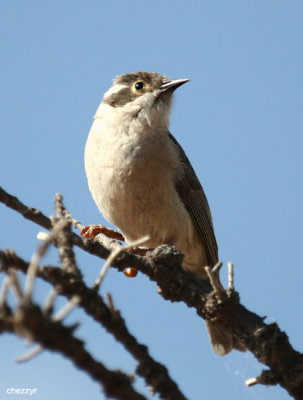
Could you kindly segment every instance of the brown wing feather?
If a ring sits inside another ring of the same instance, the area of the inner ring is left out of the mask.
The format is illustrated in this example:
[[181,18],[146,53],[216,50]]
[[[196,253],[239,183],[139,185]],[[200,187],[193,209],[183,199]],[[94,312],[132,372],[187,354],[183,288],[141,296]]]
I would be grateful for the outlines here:
[[[183,173],[176,179],[175,186],[177,191],[192,219],[204,245],[206,253],[208,265],[213,267],[218,261],[218,249],[213,226],[211,214],[207,199],[200,183],[184,151],[174,137],[169,132],[169,137],[176,147],[183,165]],[[218,321],[211,321],[207,320],[206,322],[212,346],[215,352],[219,355],[223,355],[229,353],[233,347],[233,340],[230,328]]]
[[181,176],[177,177],[175,184],[176,189],[180,197],[191,217],[204,245],[209,266],[214,266],[218,261],[218,249],[210,210],[206,196],[190,162],[181,146],[173,136],[169,132],[169,137],[176,147],[183,165],[184,172]]

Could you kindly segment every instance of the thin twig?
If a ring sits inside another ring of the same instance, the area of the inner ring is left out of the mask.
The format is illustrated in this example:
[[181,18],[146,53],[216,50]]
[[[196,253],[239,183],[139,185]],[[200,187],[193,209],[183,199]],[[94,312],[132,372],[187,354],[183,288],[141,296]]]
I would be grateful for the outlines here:
[[18,278],[16,271],[11,268],[10,268],[8,272],[9,276],[9,284],[15,296],[19,301],[21,300],[23,295]]
[[76,220],[66,209],[67,208],[64,208],[63,213],[66,219],[68,219],[75,228],[81,231],[84,227],[84,225],[82,225],[80,221]]
[[111,293],[107,292],[109,293],[106,293],[106,297],[108,306],[110,310],[112,313],[116,311],[115,308],[112,297]]
[[215,274],[219,272],[223,264],[223,263],[219,261],[212,269],[212,274]]
[[44,346],[38,345],[32,349],[30,350],[26,353],[22,355],[15,358],[15,361],[19,363],[27,362],[28,361],[35,357],[39,354],[46,348],[42,347]]
[[53,234],[49,234],[47,240],[46,240],[39,245],[37,250],[34,254],[28,268],[24,294],[26,297],[31,298],[33,292],[35,279],[41,258],[44,256],[50,245],[54,237],[54,235]]
[[78,305],[81,300],[81,299],[79,296],[75,295],[70,300],[62,309],[57,312],[53,318],[54,321],[60,321],[66,317],[67,315],[71,313],[74,308]]
[[81,277],[81,272],[77,265],[75,255],[73,249],[72,232],[71,227],[71,223],[65,216],[65,207],[63,203],[63,198],[61,194],[57,193],[54,200],[55,207],[56,213],[56,222],[55,226],[60,221],[66,222],[58,232],[56,237],[57,241],[59,254],[63,269],[77,274]]
[[1,287],[0,296],[0,309],[4,307],[6,305],[6,301],[9,288],[10,282],[10,278],[7,274],[4,279]]
[[259,382],[258,378],[250,378],[245,381],[245,385],[249,387],[253,386],[259,383]]
[[8,207],[18,212],[25,218],[31,221],[40,225],[49,230],[51,229],[52,225],[50,219],[46,216],[39,210],[35,208],[29,207],[25,205],[16,197],[11,195],[7,192],[0,186],[0,201]]
[[206,265],[205,269],[209,278],[211,284],[214,291],[217,295],[221,295],[222,293],[222,288],[218,281],[216,277],[212,272],[211,268],[207,266]]
[[55,288],[51,288],[49,294],[46,299],[42,309],[44,314],[49,316],[53,309],[54,303],[58,295],[58,294]]
[[228,289],[233,291],[234,289],[234,266],[232,262],[228,262],[227,264],[228,268]]

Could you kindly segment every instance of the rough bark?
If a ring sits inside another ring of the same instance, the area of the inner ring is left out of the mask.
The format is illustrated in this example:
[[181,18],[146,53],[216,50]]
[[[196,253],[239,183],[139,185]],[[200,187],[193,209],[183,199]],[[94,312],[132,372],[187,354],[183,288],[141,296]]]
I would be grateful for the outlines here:
[[[249,384],[280,385],[295,399],[303,399],[303,355],[292,348],[285,332],[281,331],[276,323],[267,325],[263,318],[245,308],[240,302],[239,294],[231,287],[226,290],[214,287],[208,280],[201,281],[193,274],[181,269],[182,255],[175,248],[164,245],[148,253],[144,257],[124,251],[119,251],[110,265],[120,270],[131,265],[157,283],[161,296],[166,300],[182,302],[195,309],[199,317],[219,322],[232,332],[234,349],[251,351],[256,358],[269,368],[262,371],[260,376],[250,381]],[[87,252],[104,259],[108,258],[112,251],[121,250],[121,244],[100,234],[93,240],[85,239],[72,232],[67,223],[56,232],[56,223],[62,219],[74,224],[78,229],[82,227],[80,223],[72,219],[62,205],[62,198],[57,198],[57,217],[53,221],[46,217],[41,211],[27,206],[0,188],[0,201],[33,222],[53,232],[50,240],[52,244],[58,247],[63,267],[51,266],[38,266],[35,275],[51,283],[57,292],[72,300],[96,321],[104,326],[132,355],[138,361],[136,373],[144,378],[149,386],[164,399],[186,399],[177,386],[170,377],[167,368],[150,357],[147,347],[140,343],[129,331],[119,311],[115,309],[110,297],[108,306],[94,288],[89,288],[84,284],[71,247],[76,246]],[[108,395],[117,398],[144,398],[132,388],[131,380],[119,371],[108,371],[101,363],[94,360],[92,356],[86,353],[83,343],[74,337],[72,328],[65,327],[61,321],[54,321],[51,315],[51,306],[47,312],[38,306],[34,306],[26,295],[19,290],[19,307],[15,310],[10,310],[5,301],[5,294],[8,289],[3,287],[0,306],[0,331],[9,331],[27,337],[52,350],[59,351],[71,358],[71,353],[57,345],[55,335],[68,335],[71,341],[81,349],[81,360],[73,360],[75,364],[84,369],[96,380],[96,374],[93,369],[98,366],[104,372],[105,380],[98,375],[99,381]],[[8,274],[10,280],[9,284],[18,293],[18,285],[12,278],[12,270],[20,270],[29,275],[32,265],[19,257],[12,251],[0,251],[0,261],[1,271]],[[125,391],[123,395],[111,392],[111,381],[116,382],[117,378]],[[54,337],[50,337],[47,328],[48,324],[55,324],[59,328],[54,330]],[[28,317],[28,311],[36,317],[35,330]],[[92,366],[90,370],[82,367],[89,364]],[[42,329],[36,329],[37,324]]]

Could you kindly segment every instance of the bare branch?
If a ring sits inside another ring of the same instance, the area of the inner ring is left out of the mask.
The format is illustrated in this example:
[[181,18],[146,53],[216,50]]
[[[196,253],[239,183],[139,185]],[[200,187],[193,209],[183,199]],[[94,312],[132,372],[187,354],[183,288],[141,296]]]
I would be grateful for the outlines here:
[[[193,274],[181,268],[182,256],[176,249],[163,245],[143,257],[125,252],[118,255],[114,261],[113,267],[120,269],[130,266],[136,268],[158,284],[160,294],[171,301],[182,301],[190,307],[194,307],[198,315],[206,319],[217,320],[224,324],[232,331],[234,349],[250,350],[260,362],[268,366],[269,370],[263,371],[257,379],[260,384],[279,384],[284,388],[296,399],[301,399],[303,391],[303,355],[292,348],[286,334],[280,330],[277,324],[266,324],[262,318],[248,310],[239,303],[239,296],[233,289],[233,275],[230,266],[228,291],[223,291],[224,296],[218,296],[219,286],[213,282],[218,293],[213,293],[213,288],[208,281],[200,281]],[[123,333],[129,335],[124,323],[119,314],[119,329],[116,324],[117,313],[109,309],[97,293],[85,287],[82,281],[76,279],[70,284],[70,273],[64,276],[64,270],[58,273],[57,269],[46,267],[42,270],[38,269],[38,275],[53,282],[57,290],[68,297],[72,297],[76,292],[81,298],[80,305],[94,318],[105,325],[109,331],[116,332],[117,337]],[[106,238],[101,234],[97,235],[96,240],[84,240],[72,232],[73,244],[92,254],[106,259],[114,248],[120,247],[120,244]],[[17,199],[0,189],[0,201],[19,212],[27,218],[49,229],[51,225],[48,219],[39,211],[25,206]],[[4,270],[8,268],[7,261],[13,254],[0,252],[0,261]],[[125,344],[139,362],[138,373],[140,373],[141,352],[130,348]],[[16,263],[15,268],[25,269],[24,263],[14,256]],[[95,311],[97,303],[100,315]],[[142,346],[133,338],[138,347]],[[11,329],[8,321],[6,328]],[[57,279],[60,274],[61,282]],[[64,280],[69,282],[66,286]],[[4,326],[0,324],[0,329]]]
[[81,272],[77,265],[73,248],[72,234],[71,227],[71,223],[65,216],[65,207],[64,207],[62,195],[58,193],[55,197],[55,201],[56,217],[54,227],[55,228],[57,223],[64,221],[64,224],[62,224],[61,229],[58,229],[56,237],[60,259],[62,264],[62,267],[67,270],[79,274],[81,277]]
[[27,206],[20,202],[18,198],[9,194],[0,186],[0,201],[8,207],[18,212],[25,218],[32,221],[45,228],[50,230],[52,226],[50,219],[43,214],[40,210],[33,208]]
[[[54,351],[59,352],[68,358],[79,368],[86,372],[95,380],[99,382],[107,395],[116,399],[143,400],[147,398],[135,391],[131,385],[131,379],[119,370],[114,371],[107,368],[99,361],[96,361],[85,348],[83,342],[72,335],[73,328],[68,328],[57,322],[54,322],[44,317],[40,309],[28,301],[23,301],[19,306],[17,311],[11,321],[13,331],[17,334],[40,343],[44,347]],[[0,326],[2,321],[2,317],[0,317]]]
[[[118,311],[112,306],[108,307],[100,295],[94,290],[87,287],[82,280],[78,277],[65,271],[58,267],[45,266],[39,268],[37,276],[54,285],[58,293],[72,299],[78,295],[81,299],[79,305],[96,321],[103,325],[132,355],[137,360],[138,364],[136,371],[138,375],[142,376],[150,387],[152,387],[154,392],[158,392],[161,399],[174,400],[186,400],[176,384],[171,378],[165,366],[157,362],[149,355],[148,348],[144,345],[139,343],[127,328],[124,320]],[[17,256],[13,251],[0,252],[0,264],[2,264],[2,269],[6,270],[7,266],[14,264],[16,268],[26,273],[26,263]]]

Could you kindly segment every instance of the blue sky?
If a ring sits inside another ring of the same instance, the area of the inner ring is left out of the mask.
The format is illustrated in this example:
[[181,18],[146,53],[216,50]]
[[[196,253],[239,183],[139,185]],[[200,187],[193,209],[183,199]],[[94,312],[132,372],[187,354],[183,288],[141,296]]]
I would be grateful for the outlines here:
[[[155,71],[173,78],[191,78],[190,82],[177,90],[170,129],[186,151],[204,187],[212,210],[221,259],[225,263],[231,259],[235,264],[235,284],[245,306],[279,324],[288,334],[295,348],[303,352],[301,311],[303,274],[301,256],[302,250],[303,202],[302,173],[303,43],[303,2],[274,0],[262,1],[152,1],[32,1],[1,0],[0,5],[1,108],[0,185],[26,203],[39,208],[47,215],[53,214],[53,199],[56,192],[62,193],[67,207],[83,224],[104,222],[89,193],[83,166],[83,150],[94,112],[115,75],[140,70]],[[221,359],[211,351],[203,321],[183,305],[165,302],[156,292],[156,286],[142,275],[131,280],[111,269],[100,293],[111,292],[116,305],[126,319],[131,332],[150,347],[151,354],[166,365],[188,398],[195,400],[203,397],[239,399],[288,399],[288,395],[281,388],[245,388],[244,381],[260,372],[262,368],[250,354],[235,352]],[[46,352],[27,364],[17,365],[13,358],[27,351],[22,341],[8,335],[1,335],[1,371],[0,398],[12,398],[5,393],[8,386],[39,388],[34,399],[73,398],[100,399],[100,387],[59,355]],[[87,347],[110,368],[121,368],[131,373],[135,366],[133,360],[106,334],[80,311],[75,311],[67,322],[83,322],[76,334],[87,342]],[[0,205],[1,231],[1,248],[11,247],[28,261],[36,248],[38,227]],[[87,283],[92,283],[102,264],[99,259],[77,252],[79,265],[84,272]],[[40,282],[35,293],[36,301],[42,301],[50,288]],[[57,254],[52,250],[46,261],[57,263]],[[142,382],[138,379],[137,389],[146,392]],[[227,278],[223,270],[222,281]]]

